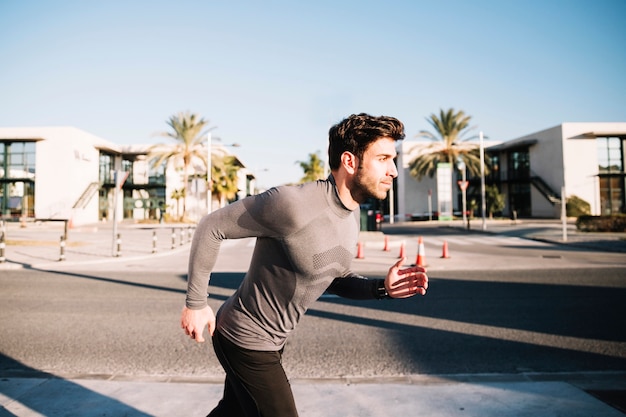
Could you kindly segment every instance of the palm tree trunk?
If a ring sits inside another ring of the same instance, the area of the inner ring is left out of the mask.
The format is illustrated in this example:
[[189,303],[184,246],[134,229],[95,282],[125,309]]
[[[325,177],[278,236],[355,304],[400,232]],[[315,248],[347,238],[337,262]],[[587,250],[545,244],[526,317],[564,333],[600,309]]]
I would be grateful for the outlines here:
[[188,175],[189,177],[188,170],[188,166],[189,165],[185,164],[184,169],[184,177],[183,192],[184,190],[183,197],[183,209],[181,219],[183,221],[186,215],[186,206],[188,191],[187,189],[188,185]]

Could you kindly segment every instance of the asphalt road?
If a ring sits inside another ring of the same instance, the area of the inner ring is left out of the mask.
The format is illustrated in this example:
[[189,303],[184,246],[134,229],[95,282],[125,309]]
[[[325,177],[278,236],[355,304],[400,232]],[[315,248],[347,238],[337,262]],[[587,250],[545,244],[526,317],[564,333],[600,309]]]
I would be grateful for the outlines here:
[[[431,283],[427,296],[409,299],[360,302],[325,296],[314,304],[289,341],[285,351],[284,364],[290,378],[324,378],[350,376],[385,376],[424,374],[610,371],[626,369],[626,281],[623,268],[598,265],[587,267],[573,265],[567,268],[534,268],[530,265],[507,268],[474,267],[465,269],[435,268],[430,273]],[[140,262],[110,269],[102,265],[85,270],[55,272],[31,270],[2,271],[0,298],[0,369],[27,372],[45,371],[62,375],[126,375],[135,377],[160,375],[222,379],[222,372],[209,344],[196,344],[185,337],[178,324],[186,283],[184,267],[187,260],[180,256],[175,259],[163,258],[148,263]],[[210,303],[215,309],[230,294],[242,278],[245,265],[241,258],[251,246],[242,244],[225,249],[218,270],[212,277]],[[569,262],[571,254],[577,259],[601,256],[592,252],[553,252],[559,259],[531,256],[539,261]],[[371,276],[382,276],[385,268],[373,256],[354,265],[369,271]],[[511,259],[518,260],[520,247],[498,247],[500,261],[508,253]],[[456,250],[456,258],[471,257],[481,248],[471,245],[463,252]]]

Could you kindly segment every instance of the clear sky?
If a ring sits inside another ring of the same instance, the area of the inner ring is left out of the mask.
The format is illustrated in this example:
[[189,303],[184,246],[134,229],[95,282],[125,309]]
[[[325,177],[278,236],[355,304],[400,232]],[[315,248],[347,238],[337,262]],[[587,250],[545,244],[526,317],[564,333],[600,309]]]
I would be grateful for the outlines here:
[[362,112],[395,116],[405,123],[408,141],[421,130],[431,130],[426,118],[440,109],[457,108],[472,116],[472,124],[492,140],[509,140],[565,122],[626,122],[626,0],[447,0],[387,0],[243,1],[145,0],[70,1],[0,0],[0,126],[74,126],[120,145],[167,142],[153,133],[167,130],[166,119],[181,111],[191,111],[209,120],[221,142],[242,144],[235,152],[266,187],[299,180],[303,173],[296,161],[309,159],[307,154],[318,151],[325,155],[328,127],[350,114]]

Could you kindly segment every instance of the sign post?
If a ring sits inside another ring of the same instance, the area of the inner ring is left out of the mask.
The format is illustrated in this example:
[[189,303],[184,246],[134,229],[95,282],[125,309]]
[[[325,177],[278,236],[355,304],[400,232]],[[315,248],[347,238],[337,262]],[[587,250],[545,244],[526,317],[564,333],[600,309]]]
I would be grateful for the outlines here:
[[118,213],[118,204],[119,194],[123,184],[129,175],[129,172],[127,172],[116,170],[114,173],[114,178],[115,186],[114,190],[113,213],[113,223],[112,252],[112,256],[118,256],[117,249],[117,242],[118,238],[117,235]]

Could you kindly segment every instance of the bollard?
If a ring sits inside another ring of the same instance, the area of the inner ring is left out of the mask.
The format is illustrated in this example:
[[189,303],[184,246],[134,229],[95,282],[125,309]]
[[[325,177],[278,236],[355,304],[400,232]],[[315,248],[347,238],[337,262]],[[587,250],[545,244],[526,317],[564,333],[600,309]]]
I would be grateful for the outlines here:
[[59,261],[64,261],[65,259],[65,251],[66,241],[64,236],[62,235],[60,238],[60,254]]
[[401,242],[399,255],[398,257],[399,259],[404,258],[405,258],[405,243],[403,242]]
[[364,257],[363,248],[363,244],[362,242],[358,242],[357,245],[357,251],[356,258],[359,259],[363,259]]
[[444,240],[443,245],[441,258],[445,259],[450,258],[449,253],[447,240]]
[[121,238],[121,234],[119,233],[117,234],[116,243],[116,252],[115,256],[117,257],[121,256],[121,242],[122,244]]
[[6,257],[5,253],[6,243],[5,233],[2,229],[2,231],[0,231],[0,263],[2,263],[6,262]]
[[182,227],[180,230],[180,240],[179,244],[181,247],[184,243],[184,230]]
[[176,246],[176,233],[175,228],[172,228],[171,241],[171,249],[174,249]]
[[390,251],[389,244],[389,240],[388,236],[384,236],[384,242],[383,251]]
[[190,243],[192,239],[192,228],[190,227],[188,228],[188,232],[187,234],[188,238],[187,242]]
[[153,230],[152,243],[152,253],[156,253],[157,251],[157,237],[156,230]]

